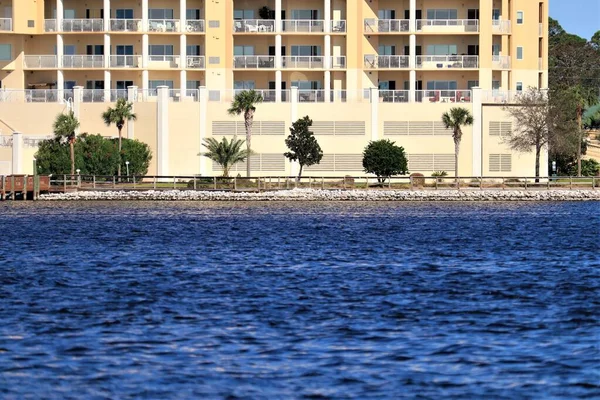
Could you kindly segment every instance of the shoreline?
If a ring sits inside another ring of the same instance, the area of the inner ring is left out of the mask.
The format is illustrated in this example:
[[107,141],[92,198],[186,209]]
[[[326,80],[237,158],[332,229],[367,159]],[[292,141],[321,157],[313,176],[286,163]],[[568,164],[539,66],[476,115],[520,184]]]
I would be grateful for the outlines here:
[[96,201],[100,200],[113,201],[119,200],[126,201],[282,201],[485,201],[600,201],[600,190],[451,190],[422,190],[418,191],[402,190],[330,190],[308,189],[294,189],[290,190],[256,192],[195,191],[190,190],[142,191],[83,191],[79,192],[41,195],[38,201]]

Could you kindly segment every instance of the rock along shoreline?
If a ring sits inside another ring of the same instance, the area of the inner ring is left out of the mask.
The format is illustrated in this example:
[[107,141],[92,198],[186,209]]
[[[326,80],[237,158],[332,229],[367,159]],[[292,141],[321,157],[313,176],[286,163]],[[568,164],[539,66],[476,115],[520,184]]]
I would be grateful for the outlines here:
[[130,201],[134,200],[145,201],[600,201],[600,190],[488,190],[430,190],[413,191],[403,190],[332,190],[295,189],[291,190],[254,192],[194,191],[189,190],[145,191],[86,191],[67,193],[40,195],[40,201]]

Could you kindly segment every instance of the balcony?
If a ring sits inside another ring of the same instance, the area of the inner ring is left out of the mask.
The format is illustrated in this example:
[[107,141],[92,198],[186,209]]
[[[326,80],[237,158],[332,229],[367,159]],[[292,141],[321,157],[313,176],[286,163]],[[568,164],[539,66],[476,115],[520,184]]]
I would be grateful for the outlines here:
[[258,56],[234,56],[234,63],[233,68],[240,69],[271,69],[275,68],[275,57],[267,55],[260,55]]
[[321,69],[325,68],[325,57],[321,56],[283,56],[282,59],[282,69]]
[[105,102],[107,99],[107,95],[109,95],[109,101],[114,102],[120,98],[127,99],[128,96],[127,89],[82,89],[82,97],[81,101],[85,103],[92,103]]
[[204,69],[205,67],[205,56],[187,56],[187,60],[186,65],[188,69]]
[[344,20],[332,20],[331,22],[330,20],[331,25],[330,29],[331,33],[345,33],[346,31],[346,21]]
[[475,33],[479,32],[479,20],[473,19],[474,20],[464,19],[455,19],[445,20],[439,19],[423,20],[416,20],[416,30],[425,33],[439,33],[443,34],[450,33]]
[[110,68],[137,68],[141,67],[142,63],[142,56],[136,55],[110,55]]
[[510,69],[511,67],[511,58],[508,56],[493,55],[492,60],[492,67],[495,69]]
[[331,59],[331,63],[330,68],[333,69],[345,69],[346,67],[346,57],[344,56],[332,56]]
[[324,102],[325,100],[325,90],[309,90],[302,89],[298,90],[298,101],[301,102]]
[[[276,90],[266,89],[255,89],[255,91],[259,93],[262,97],[262,102],[265,102],[272,103],[276,102]],[[283,90],[281,92],[281,97],[284,102],[287,100],[287,91]],[[243,89],[234,89],[234,96],[243,91]]]
[[0,18],[0,31],[12,31],[12,18]]
[[150,32],[180,32],[180,19],[149,19],[148,22],[148,27],[147,31]]
[[468,56],[446,55],[435,55],[433,56],[417,56],[416,59],[417,64],[415,68],[422,69],[429,69],[433,70],[448,69],[478,69],[478,56]]
[[282,20],[282,31],[286,33],[320,33],[324,32],[324,20]]
[[204,20],[186,20],[186,29],[185,29],[187,33],[201,33],[205,32],[205,27]]
[[249,20],[234,20],[233,27],[235,33],[271,33],[275,31],[275,20],[270,20],[253,19]]
[[410,68],[410,56],[394,55],[365,55],[364,60],[365,68],[370,69],[406,69]]
[[53,69],[57,68],[57,55],[25,55],[24,58],[24,62],[23,69]]
[[71,68],[78,69],[76,68],[87,69],[104,68],[104,55],[65,55],[63,57],[63,61],[62,68]]
[[379,96],[380,102],[401,103],[409,103],[409,90],[379,90]]
[[410,20],[383,19],[364,19],[364,33],[393,33],[410,32]]
[[114,32],[143,32],[143,24],[141,19],[110,19],[110,30]]
[[149,58],[148,69],[172,69],[180,67],[180,56],[168,55],[150,55]]
[[422,90],[420,91],[416,91],[415,96],[415,102],[432,103],[470,103],[472,98],[470,90]]
[[511,21],[503,20],[493,20],[492,23],[492,30],[493,34],[510,34],[511,32]]

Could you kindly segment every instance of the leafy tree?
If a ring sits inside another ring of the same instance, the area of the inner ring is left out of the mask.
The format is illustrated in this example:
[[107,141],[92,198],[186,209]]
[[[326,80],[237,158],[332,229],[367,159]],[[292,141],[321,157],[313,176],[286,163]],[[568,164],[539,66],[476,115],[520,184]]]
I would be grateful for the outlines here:
[[52,174],[57,175],[69,174],[71,167],[71,162],[69,153],[69,147],[66,142],[62,142],[57,139],[49,139],[40,142],[35,156],[39,173],[46,175]]
[[53,129],[55,136],[58,140],[65,140],[69,144],[71,164],[71,175],[75,175],[75,158],[74,145],[76,137],[75,132],[80,125],[80,123],[75,116],[73,111],[71,111],[67,114],[58,114],[53,124]]
[[[109,126],[113,124],[117,126],[119,139],[118,146],[118,155],[121,156],[122,146],[122,130],[126,122],[131,120],[135,121],[137,118],[136,114],[132,112],[133,104],[123,98],[119,98],[114,108],[109,108],[102,114],[102,118],[105,124]],[[121,177],[121,162],[118,165],[117,175]]]
[[113,176],[119,163],[119,157],[118,144],[111,139],[105,138],[98,134],[94,135],[82,134],[78,139],[76,144],[77,152],[83,156],[83,162],[80,168],[83,175]]
[[304,166],[310,166],[315,164],[319,164],[323,156],[323,152],[312,131],[309,130],[313,122],[307,115],[293,123],[290,129],[290,135],[286,138],[285,142],[290,151],[283,154],[291,161],[298,161],[300,166],[298,177],[300,180]]
[[449,112],[445,112],[442,116],[442,121],[447,129],[452,129],[453,133],[453,138],[455,146],[455,177],[459,177],[459,157],[460,145],[463,133],[461,127],[473,124],[473,117],[467,108],[460,107],[452,107]]
[[244,141],[235,137],[229,142],[225,136],[220,142],[213,138],[208,138],[204,139],[203,146],[207,148],[207,152],[200,153],[199,155],[204,156],[218,163],[223,169],[223,177],[228,177],[230,168],[237,163],[249,159],[249,155],[251,154],[248,149],[244,150],[242,148]]
[[[247,154],[251,154],[251,143],[252,127],[257,104],[263,101],[262,95],[254,90],[245,90],[236,94],[227,113],[231,115],[239,115],[243,113],[246,133]],[[251,167],[250,158],[247,161],[247,177],[251,177]]]
[[583,128],[583,118],[585,110],[590,107],[595,105],[598,101],[597,89],[595,89],[578,84],[568,89],[571,98],[575,106],[577,122],[578,132],[577,161],[577,176],[581,176],[582,143],[585,139],[585,132]]
[[600,50],[600,31],[597,31],[592,37],[590,41],[593,47],[597,49],[598,50]]
[[134,139],[123,139],[122,146],[121,168],[126,169],[125,161],[129,161],[129,171],[131,175],[138,176],[143,176],[147,174],[150,162],[152,159],[152,153],[150,148],[147,144]]
[[365,172],[377,175],[379,183],[383,184],[386,179],[394,175],[404,175],[408,173],[408,164],[404,149],[403,147],[396,146],[395,143],[386,138],[385,140],[371,141],[364,150],[363,155],[363,167]]

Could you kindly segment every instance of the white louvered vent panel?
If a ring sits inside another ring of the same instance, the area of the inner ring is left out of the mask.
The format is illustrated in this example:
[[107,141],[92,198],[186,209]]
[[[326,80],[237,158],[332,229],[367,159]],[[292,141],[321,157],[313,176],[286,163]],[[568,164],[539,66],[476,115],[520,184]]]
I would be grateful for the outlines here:
[[501,134],[501,123],[498,121],[490,121],[489,126],[489,135],[492,136],[500,136]]
[[316,135],[334,135],[335,133],[335,125],[333,121],[313,121],[313,123],[311,127],[312,132]]
[[341,171],[339,172],[348,171],[363,171],[362,160],[362,154],[334,154],[335,164],[335,171]]
[[272,172],[281,172],[285,171],[285,158],[283,154],[271,153],[261,154],[261,171]]
[[[261,169],[260,168],[260,154],[255,154],[250,157],[251,167],[252,171]],[[233,172],[233,171],[241,173],[246,171],[246,161],[242,162],[240,162],[235,164],[233,168],[229,169]]]
[[212,126],[212,136],[225,136],[229,135],[233,136],[236,132],[236,122],[232,121],[213,121]]
[[334,123],[335,127],[334,131],[336,135],[365,135],[365,121],[336,121]]
[[434,135],[434,125],[433,121],[409,121],[409,135]]
[[504,154],[500,155],[500,164],[501,172],[511,172],[512,170],[512,155],[510,154]]
[[503,136],[510,136],[512,132],[512,122],[501,122],[500,130],[500,134]]
[[436,121],[433,125],[433,130],[433,134],[437,136],[452,135],[453,133],[451,129],[446,129],[444,123],[440,121]]
[[384,121],[384,134],[389,136],[394,135],[409,135],[409,126],[408,122],[404,121]]
[[[246,132],[245,127],[245,123],[242,121],[237,121],[235,122],[236,126],[236,132],[239,137],[241,135],[245,137]],[[260,121],[254,121],[253,123],[252,130],[252,134],[259,134],[260,130]]]
[[336,169],[334,169],[335,158],[334,160],[334,155],[330,154],[324,154],[324,155],[320,163],[321,164],[316,164],[306,168],[309,171],[317,171],[332,172]]
[[261,130],[260,135],[282,135],[286,134],[286,129],[284,121],[261,121]]
[[455,167],[455,158],[454,154],[434,154],[434,171],[454,171]]
[[434,155],[432,154],[408,154],[408,165],[409,171],[413,172],[428,171],[434,171],[434,165],[433,161]]
[[501,154],[490,154],[489,157],[489,171],[492,172],[500,172],[501,168],[500,159]]

